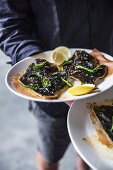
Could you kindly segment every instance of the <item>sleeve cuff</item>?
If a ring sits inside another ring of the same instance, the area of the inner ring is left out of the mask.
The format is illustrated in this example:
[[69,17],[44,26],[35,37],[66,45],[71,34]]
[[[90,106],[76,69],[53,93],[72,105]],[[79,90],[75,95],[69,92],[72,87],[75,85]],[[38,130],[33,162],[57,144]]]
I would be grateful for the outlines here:
[[15,64],[19,61],[21,61],[21,60],[33,55],[38,54],[44,51],[43,50],[41,47],[39,47],[31,45],[30,45],[26,47],[21,50],[21,54],[17,57],[14,57],[14,59],[12,61],[13,66]]

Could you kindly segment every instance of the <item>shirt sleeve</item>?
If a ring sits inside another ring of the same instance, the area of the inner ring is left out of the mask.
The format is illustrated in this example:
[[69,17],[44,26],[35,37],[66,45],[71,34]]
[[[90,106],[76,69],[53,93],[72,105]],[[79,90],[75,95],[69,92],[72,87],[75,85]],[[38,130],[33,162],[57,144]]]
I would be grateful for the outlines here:
[[40,41],[36,39],[34,34],[33,31],[32,19],[33,19],[31,15],[32,13],[31,9],[29,5],[29,1],[27,0],[0,0],[0,47],[3,52],[7,55],[11,57],[12,61],[12,64],[14,64],[22,59],[35,54],[42,52],[44,48]]

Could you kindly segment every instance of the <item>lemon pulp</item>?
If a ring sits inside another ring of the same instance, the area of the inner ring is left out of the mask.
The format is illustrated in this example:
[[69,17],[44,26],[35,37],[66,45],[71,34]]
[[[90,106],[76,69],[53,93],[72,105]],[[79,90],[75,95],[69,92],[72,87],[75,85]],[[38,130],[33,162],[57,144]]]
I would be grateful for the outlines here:
[[86,94],[92,91],[95,87],[95,85],[93,84],[82,84],[84,85],[80,85],[74,86],[68,89],[68,92],[72,94],[73,95],[78,96]]
[[69,49],[70,48],[68,48],[64,46],[61,46],[56,48],[52,51],[51,56],[51,57],[54,63],[57,63],[55,64],[60,65],[62,62],[63,64],[63,61],[67,60],[71,57],[71,53]]
[[53,50],[63,54],[68,60],[71,56],[71,51],[69,50],[70,49],[64,46],[60,46],[56,48]]
[[59,65],[62,63],[64,63],[62,62],[66,60],[65,54],[64,56],[63,54],[56,51],[55,50],[52,54],[52,58],[53,62]]

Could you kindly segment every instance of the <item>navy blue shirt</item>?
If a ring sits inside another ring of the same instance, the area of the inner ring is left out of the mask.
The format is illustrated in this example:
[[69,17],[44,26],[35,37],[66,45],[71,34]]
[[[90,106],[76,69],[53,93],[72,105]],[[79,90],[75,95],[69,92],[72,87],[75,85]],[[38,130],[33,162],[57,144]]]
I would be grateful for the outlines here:
[[13,64],[22,59],[31,55],[38,53],[42,51],[54,49],[56,46],[64,45],[68,47],[72,47],[89,48],[89,49],[96,48],[99,50],[107,53],[113,55],[113,0],[0,0],[0,47],[6,54],[12,58]]
[[[113,0],[0,0],[0,47],[4,53],[11,57],[13,64],[24,58],[44,51],[53,49],[58,46],[63,45],[74,48],[90,48],[88,49],[96,48],[101,51],[105,52],[113,56]],[[68,111],[68,106],[63,103],[58,104],[53,103],[52,108],[50,103],[38,103],[39,106],[48,114],[55,117],[60,116],[66,116]]]

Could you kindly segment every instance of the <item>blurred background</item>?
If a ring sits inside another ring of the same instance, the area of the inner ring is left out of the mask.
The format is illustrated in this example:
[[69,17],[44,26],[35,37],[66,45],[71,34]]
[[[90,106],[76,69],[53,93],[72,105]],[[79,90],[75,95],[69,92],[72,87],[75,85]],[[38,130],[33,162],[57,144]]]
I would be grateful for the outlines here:
[[[28,111],[28,101],[17,96],[8,90],[5,84],[5,76],[8,70],[11,66],[11,65],[5,63],[10,60],[10,58],[6,56],[0,51],[0,170],[36,170],[35,157],[37,145],[38,136],[37,135],[36,122],[31,112]],[[76,154],[72,144],[71,144],[62,160],[61,161],[60,170],[74,170],[74,169],[76,165],[75,164]]]

